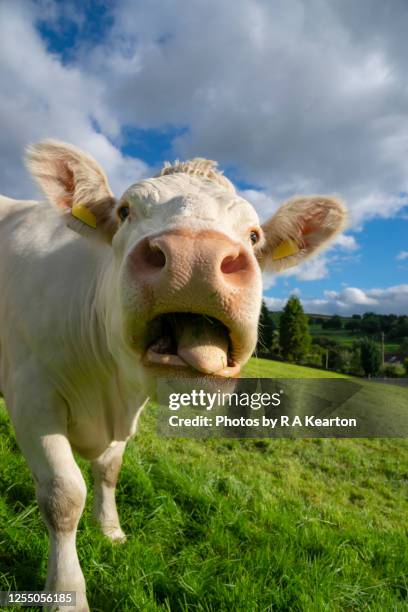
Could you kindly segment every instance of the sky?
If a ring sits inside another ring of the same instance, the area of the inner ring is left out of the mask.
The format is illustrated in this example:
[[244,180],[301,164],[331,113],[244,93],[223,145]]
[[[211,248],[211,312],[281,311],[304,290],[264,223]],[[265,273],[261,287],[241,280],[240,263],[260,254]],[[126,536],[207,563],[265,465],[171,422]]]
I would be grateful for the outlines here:
[[91,153],[104,167],[116,196],[131,184],[157,171],[166,160],[199,156],[214,159],[256,209],[262,221],[270,217],[284,200],[296,194],[321,193],[336,194],[346,202],[350,213],[349,227],[328,250],[302,265],[277,276],[265,275],[265,300],[271,309],[280,310],[291,293],[299,295],[307,312],[346,315],[365,312],[408,314],[408,5],[406,0],[273,0],[148,0],[71,1],[41,0],[1,0],[0,7],[0,193],[17,198],[33,198],[39,195],[22,162],[25,145],[49,137],[65,140]]

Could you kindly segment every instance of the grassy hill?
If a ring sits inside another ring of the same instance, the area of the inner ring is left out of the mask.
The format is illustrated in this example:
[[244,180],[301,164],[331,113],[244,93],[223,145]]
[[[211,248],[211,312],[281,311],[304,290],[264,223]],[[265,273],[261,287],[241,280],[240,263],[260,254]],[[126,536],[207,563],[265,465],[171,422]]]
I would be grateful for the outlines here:
[[[90,498],[78,531],[78,549],[87,582],[90,602],[94,611],[243,611],[281,611],[406,610],[408,606],[408,503],[407,499],[408,459],[408,440],[338,440],[326,439],[290,440],[170,440],[157,437],[154,405],[145,410],[137,438],[128,445],[118,491],[118,508],[129,540],[122,546],[111,546],[99,533],[90,518]],[[17,448],[4,409],[0,410],[0,589],[42,589],[46,568],[47,539],[34,499],[34,489],[25,462]],[[330,373],[254,358],[246,368],[246,376],[297,377],[334,376]],[[390,403],[404,399],[404,389],[374,385],[369,387],[388,394]],[[92,498],[88,464],[80,461]]]
[[[366,334],[352,333],[344,329],[337,330],[333,329],[324,329],[321,325],[315,324],[309,324],[309,329],[311,333],[312,337],[323,337],[334,341],[341,346],[345,348],[352,348],[353,343],[358,340],[362,339],[368,335]],[[397,351],[400,343],[398,342],[385,342],[385,352],[392,352]],[[374,334],[374,339],[380,343],[380,339],[379,334]]]
[[252,358],[245,367],[243,371],[243,376],[251,377],[296,378],[347,378],[347,376],[339,373],[309,367],[294,365],[283,362],[257,358]]

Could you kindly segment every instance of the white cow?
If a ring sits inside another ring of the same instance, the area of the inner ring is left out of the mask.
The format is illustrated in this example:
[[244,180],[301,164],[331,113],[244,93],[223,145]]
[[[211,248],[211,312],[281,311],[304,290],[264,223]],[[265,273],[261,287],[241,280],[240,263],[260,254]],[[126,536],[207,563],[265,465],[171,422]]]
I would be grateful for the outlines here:
[[137,421],[148,396],[153,394],[158,375],[205,374],[236,376],[255,348],[261,299],[261,268],[280,270],[305,260],[345,227],[345,208],[336,198],[321,196],[294,198],[282,206],[262,227],[253,208],[209,160],[199,159],[164,167],[157,177],[130,186],[118,202],[114,199],[103,171],[93,159],[73,146],[54,141],[45,141],[28,149],[28,167],[47,196],[48,202],[20,201],[0,197],[0,384],[19,444],[34,477],[40,510],[49,531],[50,547],[46,590],[76,590],[76,607],[62,609],[88,610],[85,583],[76,552],[76,531],[86,498],[85,483],[73,455],[73,449],[91,462],[95,481],[94,512],[104,534],[113,540],[124,540],[115,503],[115,488],[126,443],[135,432]]

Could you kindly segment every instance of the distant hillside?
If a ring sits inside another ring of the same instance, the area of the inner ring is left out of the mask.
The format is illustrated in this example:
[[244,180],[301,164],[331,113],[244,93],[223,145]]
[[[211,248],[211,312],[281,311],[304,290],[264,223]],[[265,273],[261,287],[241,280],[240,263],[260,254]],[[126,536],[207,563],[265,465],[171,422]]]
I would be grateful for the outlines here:
[[[359,333],[353,333],[344,329],[337,330],[329,329],[325,329],[320,325],[315,324],[311,325],[309,323],[309,328],[313,339],[314,338],[326,338],[335,342],[345,348],[351,348],[354,342],[367,336],[367,334]],[[385,342],[384,347],[387,352],[393,352],[397,351],[400,343],[398,342]],[[371,336],[375,340],[381,341],[381,337],[380,334],[375,334]]]
[[[313,338],[325,338],[334,342],[344,348],[351,348],[354,342],[367,336],[368,335],[379,342],[381,342],[381,331],[368,333],[351,331],[345,328],[346,323],[352,320],[354,317],[339,316],[343,324],[342,329],[328,329],[323,327],[322,323],[316,323],[315,320],[328,321],[333,317],[330,315],[326,315],[307,313],[309,320],[309,326],[310,332]],[[405,333],[402,336],[390,339],[385,338],[384,348],[387,353],[392,353],[397,352]],[[279,325],[281,311],[271,311],[272,319],[277,328]]]

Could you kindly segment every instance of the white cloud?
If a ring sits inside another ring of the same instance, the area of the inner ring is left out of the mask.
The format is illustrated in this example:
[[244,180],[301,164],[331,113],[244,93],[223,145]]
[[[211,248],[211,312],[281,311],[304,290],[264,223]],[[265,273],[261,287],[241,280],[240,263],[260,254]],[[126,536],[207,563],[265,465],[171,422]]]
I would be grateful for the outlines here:
[[262,276],[264,290],[268,290],[276,284],[276,274],[268,272],[264,272]]
[[[408,17],[404,0],[396,0],[393,12],[380,0],[363,0],[352,4],[340,0],[324,3],[319,0],[238,0],[232,4],[228,0],[186,3],[180,0],[141,2],[122,0],[107,5],[113,21],[99,42],[87,37],[81,3],[72,11],[69,4],[43,0],[36,2],[3,1],[0,5],[1,82],[11,84],[0,93],[0,116],[2,123],[2,141],[0,149],[2,190],[16,196],[32,195],[32,189],[23,173],[20,159],[25,143],[50,135],[86,147],[105,165],[116,192],[148,171],[145,165],[121,154],[118,147],[124,124],[153,129],[169,125],[188,128],[174,140],[174,156],[204,155],[236,169],[242,179],[263,189],[243,192],[257,207],[263,220],[276,210],[277,203],[296,193],[317,192],[339,193],[350,207],[352,227],[357,228],[370,218],[395,216],[408,202],[408,75],[406,70]],[[49,52],[33,26],[39,17],[60,32],[63,19],[81,33],[70,51],[68,65]],[[351,238],[343,239],[343,247],[352,250]],[[312,266],[324,274],[324,261]],[[320,272],[298,272],[313,276]]]
[[[359,247],[354,237],[349,235],[341,234],[333,241],[325,252],[319,254],[296,267],[287,270],[281,273],[282,276],[290,276],[302,281],[313,281],[328,278],[331,267],[336,264],[341,259],[337,253],[340,251],[352,252],[356,251]],[[265,288],[272,286],[271,281]]]
[[257,212],[261,222],[265,222],[271,216],[276,213],[281,203],[277,201],[269,195],[266,192],[252,189],[240,190],[239,194],[254,206]]
[[356,251],[359,247],[354,236],[342,234],[339,234],[334,240],[332,244],[333,246],[337,246],[347,251]]
[[[379,191],[377,192],[369,192],[364,195],[356,195],[354,199],[352,195],[349,202],[351,217],[350,225],[356,230],[361,229],[364,223],[376,217],[383,218],[390,218],[395,216],[408,204],[407,196],[396,193],[388,193],[385,191]],[[404,183],[401,181],[401,189],[405,189]]]
[[327,255],[323,254],[320,254],[313,258],[314,259],[307,260],[302,264],[296,267],[288,269],[281,274],[284,276],[293,276],[302,281],[312,281],[321,279],[327,277],[329,273],[328,260]]
[[[34,27],[35,15],[34,7],[30,3],[10,2],[5,1],[0,4],[0,54],[2,59],[0,69],[0,79],[3,84],[0,94],[0,119],[2,127],[0,146],[1,192],[13,197],[34,197],[36,190],[23,165],[22,158],[25,146],[46,137],[51,137],[70,142],[90,152],[101,164],[107,173],[114,191],[119,194],[130,184],[146,173],[147,167],[142,161],[125,156],[104,134],[119,134],[119,124],[103,101],[104,83],[95,76],[86,75],[77,67],[63,65],[57,56],[48,53],[43,42]],[[104,133],[95,127],[97,122]]]
[[396,257],[397,260],[403,260],[408,259],[408,251],[401,251]]
[[325,3],[318,0],[282,0],[272,3],[267,0],[208,1],[204,3],[160,2],[139,3],[123,0],[115,4],[113,28],[107,41],[80,58],[94,76],[103,70],[111,85],[107,90],[107,104],[119,121],[153,128],[169,123],[188,126],[188,131],[175,139],[175,153],[182,156],[204,155],[240,169],[242,178],[265,189],[265,196],[253,194],[263,215],[266,207],[299,192],[339,193],[349,205],[356,228],[370,218],[394,216],[407,202],[408,182],[408,78],[406,70],[408,16],[404,0],[396,0],[395,12],[387,11],[382,0],[362,0],[352,7],[341,0]]
[[287,299],[276,298],[267,296],[264,296],[263,298],[269,310],[274,311],[278,311],[283,309],[286,303]]
[[[363,313],[368,311],[372,311],[381,314],[408,314],[408,285],[404,284],[385,288],[364,289],[353,287],[348,287],[342,288],[339,292],[335,291],[324,291],[324,298],[301,299],[305,312],[320,314],[332,314],[349,315]],[[273,310],[279,310],[283,308],[286,303],[287,299],[268,297],[264,297],[269,308]]]
[[376,305],[379,303],[377,299],[369,296],[368,293],[359,288],[350,287],[343,288],[339,294],[334,291],[325,291],[324,296],[330,299],[336,300],[339,305],[345,305],[345,306],[350,304],[358,306]]

